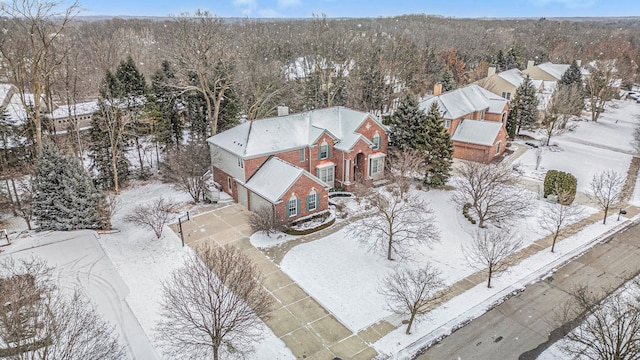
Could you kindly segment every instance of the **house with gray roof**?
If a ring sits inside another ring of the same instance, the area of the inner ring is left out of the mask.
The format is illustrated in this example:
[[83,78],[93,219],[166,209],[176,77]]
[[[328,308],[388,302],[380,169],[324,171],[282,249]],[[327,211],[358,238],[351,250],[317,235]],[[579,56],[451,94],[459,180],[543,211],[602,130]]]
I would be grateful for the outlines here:
[[501,96],[495,94],[475,84],[440,94],[436,89],[433,96],[423,99],[420,103],[420,107],[427,113],[433,104],[437,104],[446,128],[452,136],[453,148],[453,157],[462,159],[487,163],[503,154],[506,143],[506,131],[505,127],[509,109],[509,101]]
[[388,143],[388,130],[377,117],[370,114],[342,107],[334,107],[246,122],[209,138],[214,181],[237,201],[252,211],[268,205],[279,217],[292,220],[328,209],[328,190],[332,188],[351,189],[356,182],[371,184],[383,176]]

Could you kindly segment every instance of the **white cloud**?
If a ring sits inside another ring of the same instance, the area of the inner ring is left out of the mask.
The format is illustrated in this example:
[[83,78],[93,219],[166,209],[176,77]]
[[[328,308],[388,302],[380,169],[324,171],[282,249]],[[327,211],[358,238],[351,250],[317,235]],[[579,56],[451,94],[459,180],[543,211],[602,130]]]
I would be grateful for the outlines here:
[[280,8],[284,8],[297,6],[301,4],[301,1],[299,0],[279,0],[277,1],[279,9]]
[[282,17],[282,14],[272,9],[260,9],[258,12],[259,16],[262,18],[273,18]]
[[246,16],[250,15],[256,10],[258,5],[256,0],[233,0],[232,4],[236,7],[242,8],[242,14]]
[[583,8],[587,8],[591,7],[596,4],[596,0],[528,0],[532,5],[541,7],[554,4],[565,7],[571,9]]

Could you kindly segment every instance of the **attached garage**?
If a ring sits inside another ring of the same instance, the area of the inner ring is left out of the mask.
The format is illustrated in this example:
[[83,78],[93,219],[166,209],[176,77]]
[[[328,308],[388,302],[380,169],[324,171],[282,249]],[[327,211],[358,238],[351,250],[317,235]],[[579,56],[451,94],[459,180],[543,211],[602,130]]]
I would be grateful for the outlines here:
[[237,186],[238,199],[238,203],[242,205],[247,208],[249,208],[248,197],[248,192],[245,186],[240,184],[241,183],[236,182]]

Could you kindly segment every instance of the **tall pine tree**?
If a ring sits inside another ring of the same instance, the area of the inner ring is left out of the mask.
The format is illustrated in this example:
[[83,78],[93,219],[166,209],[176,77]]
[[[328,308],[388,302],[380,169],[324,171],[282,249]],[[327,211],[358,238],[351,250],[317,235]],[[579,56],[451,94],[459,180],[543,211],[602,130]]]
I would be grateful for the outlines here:
[[453,146],[450,135],[446,128],[444,127],[444,123],[436,102],[433,102],[426,116],[426,137],[427,141],[425,149],[427,153],[427,170],[423,181],[425,185],[434,186],[441,186],[445,185],[448,179],[452,163],[453,151]]
[[390,140],[394,148],[401,151],[411,149],[425,151],[427,147],[427,117],[423,110],[420,108],[418,100],[416,96],[412,94],[407,94],[401,99],[396,111],[389,117],[389,124],[391,128]]
[[453,90],[457,88],[457,84],[455,80],[454,76],[451,70],[447,70],[443,73],[442,78],[442,90],[445,92]]
[[88,173],[74,156],[61,153],[53,143],[45,141],[41,151],[37,157],[33,177],[33,195],[32,210],[36,219],[39,230],[52,230],[65,231],[79,229],[96,229],[109,227],[109,220],[104,217],[105,200],[103,194],[96,190]]
[[512,110],[515,110],[517,122],[517,126],[516,133],[519,134],[521,129],[530,130],[535,128],[538,123],[538,101],[535,87],[533,85],[528,75],[516,91],[514,98],[511,104]]
[[166,147],[179,145],[183,137],[183,126],[178,109],[178,94],[169,84],[175,81],[175,73],[166,59],[161,63],[161,69],[155,72],[152,77],[151,93],[149,94],[148,107],[149,113],[153,114],[153,132],[155,141]]

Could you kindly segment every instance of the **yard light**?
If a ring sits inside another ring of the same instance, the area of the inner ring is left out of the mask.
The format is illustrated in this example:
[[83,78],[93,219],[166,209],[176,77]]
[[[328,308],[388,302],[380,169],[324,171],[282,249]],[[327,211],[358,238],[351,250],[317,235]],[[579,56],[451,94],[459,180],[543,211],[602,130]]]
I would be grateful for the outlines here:
[[626,215],[627,213],[628,212],[624,209],[620,209],[618,216],[617,221],[620,221],[620,216],[622,215]]

